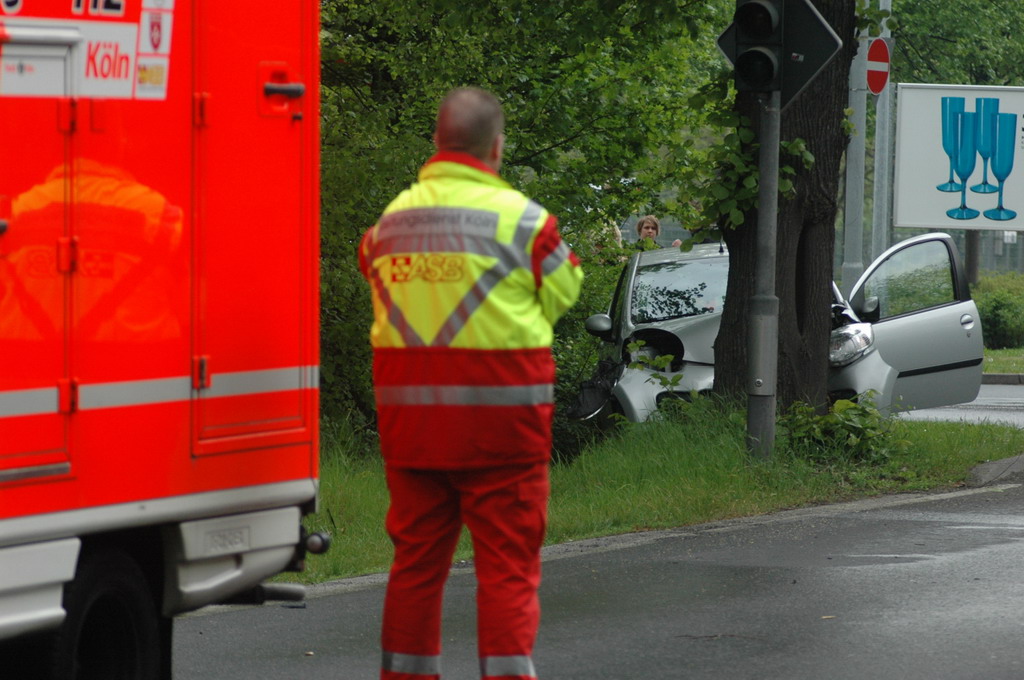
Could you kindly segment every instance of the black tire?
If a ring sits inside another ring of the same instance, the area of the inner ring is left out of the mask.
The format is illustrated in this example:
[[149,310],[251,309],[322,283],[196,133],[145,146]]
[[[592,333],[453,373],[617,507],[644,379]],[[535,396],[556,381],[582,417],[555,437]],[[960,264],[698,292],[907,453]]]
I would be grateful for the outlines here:
[[163,649],[168,637],[163,634],[163,623],[144,573],[135,561],[120,549],[85,551],[80,560],[75,579],[65,587],[64,602],[67,618],[51,639],[49,677],[53,680],[160,680],[169,649]]

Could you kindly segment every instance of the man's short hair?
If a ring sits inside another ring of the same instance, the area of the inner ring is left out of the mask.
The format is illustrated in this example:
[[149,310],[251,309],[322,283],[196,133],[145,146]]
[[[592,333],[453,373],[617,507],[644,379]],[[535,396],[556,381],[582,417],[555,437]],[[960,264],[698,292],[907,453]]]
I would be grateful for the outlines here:
[[451,90],[441,103],[438,110],[435,131],[435,142],[439,151],[461,151],[482,159],[486,158],[494,141],[504,128],[504,117],[500,101],[492,94],[476,87],[464,87]]

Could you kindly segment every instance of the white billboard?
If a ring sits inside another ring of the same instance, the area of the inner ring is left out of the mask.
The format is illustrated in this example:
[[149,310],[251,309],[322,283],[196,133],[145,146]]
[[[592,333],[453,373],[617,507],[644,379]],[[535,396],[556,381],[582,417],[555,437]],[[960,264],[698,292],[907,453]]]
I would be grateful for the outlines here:
[[899,84],[894,199],[894,226],[899,227],[917,227],[933,229],[963,229],[1024,230],[1024,87],[1001,87]]

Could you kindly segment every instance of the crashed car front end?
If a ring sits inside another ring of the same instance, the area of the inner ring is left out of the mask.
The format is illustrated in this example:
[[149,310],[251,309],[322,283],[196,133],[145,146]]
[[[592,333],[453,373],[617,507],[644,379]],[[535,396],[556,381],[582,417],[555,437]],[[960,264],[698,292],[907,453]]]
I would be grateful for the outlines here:
[[[980,388],[984,345],[981,324],[954,241],[948,234],[934,233],[911,238],[892,246],[866,269],[845,299],[834,283],[827,390],[831,401],[869,399],[881,413],[966,403],[975,399]],[[668,249],[635,254],[624,267],[608,312],[587,318],[586,330],[602,340],[602,367],[591,381],[586,409],[574,409],[577,418],[618,413],[636,423],[647,419],[664,399],[712,389],[714,374],[714,344],[718,333],[727,285],[728,259],[720,247],[698,247],[691,254]]]
[[611,394],[629,420],[640,421],[647,419],[666,398],[688,398],[691,393],[709,391],[714,385],[714,357],[712,347],[720,325],[721,313],[710,313],[671,320],[656,327],[640,327],[632,334],[631,341],[624,349],[624,366],[620,377]]
[[645,421],[665,398],[686,397],[691,393],[710,390],[713,384],[714,364],[713,344],[719,329],[728,275],[728,257],[719,245],[697,246],[691,253],[682,253],[677,249],[644,252],[634,256],[624,269],[608,312],[593,315],[586,320],[586,330],[603,341],[601,359],[594,375],[583,387],[581,395],[570,416],[580,419],[601,418],[617,413],[632,421]]

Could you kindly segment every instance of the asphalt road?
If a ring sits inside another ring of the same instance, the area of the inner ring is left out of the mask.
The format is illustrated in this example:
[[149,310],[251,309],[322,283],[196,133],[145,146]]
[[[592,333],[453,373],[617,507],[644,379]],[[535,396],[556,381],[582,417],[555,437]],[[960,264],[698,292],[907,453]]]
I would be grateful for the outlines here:
[[[1024,677],[1022,564],[1024,556],[1024,486],[999,484],[935,495],[908,495],[784,512],[766,516],[554,546],[545,550],[542,627],[534,657],[541,677],[547,680],[645,680],[651,678],[795,680],[827,679],[1018,680]],[[254,608],[215,607],[177,621],[175,680],[340,680],[376,678],[383,576],[338,581],[314,590],[304,607],[272,605]],[[446,598],[444,677],[453,680],[478,678],[475,657],[472,572],[464,567],[453,572]]]
[[900,416],[910,419],[974,422],[988,421],[1008,424],[1024,428],[1024,385],[1016,383],[1010,384],[982,384],[978,397],[972,403],[908,412]]

